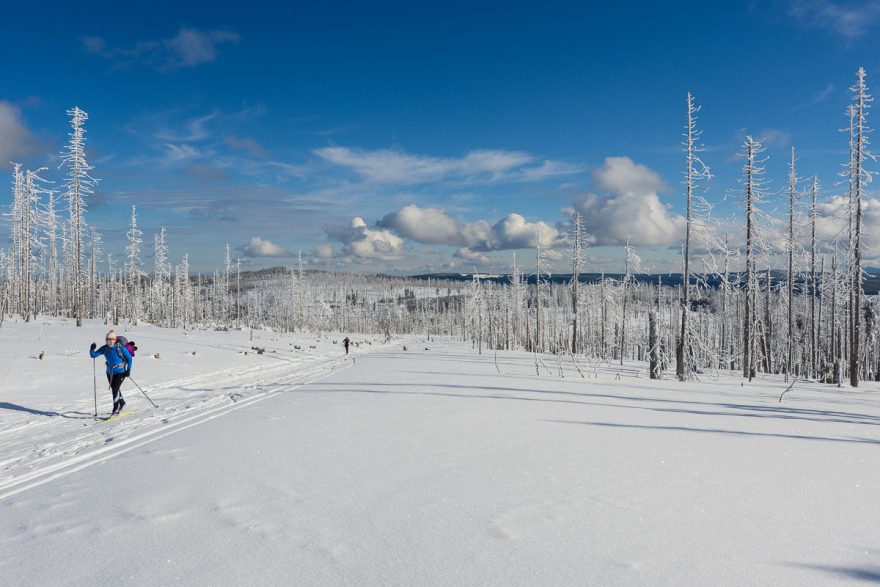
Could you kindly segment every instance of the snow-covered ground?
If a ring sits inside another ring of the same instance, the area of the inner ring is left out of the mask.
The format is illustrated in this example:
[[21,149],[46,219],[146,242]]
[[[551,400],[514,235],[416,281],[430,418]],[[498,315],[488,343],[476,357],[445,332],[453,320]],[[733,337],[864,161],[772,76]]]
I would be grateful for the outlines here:
[[[818,585],[880,581],[880,387],[871,383],[856,391],[802,382],[778,402],[786,384],[775,378],[744,384],[736,377],[687,383],[649,381],[637,368],[581,364],[584,379],[567,362],[562,379],[552,358],[537,376],[532,355],[514,352],[478,355],[463,343],[406,341],[384,346],[377,337],[346,360],[335,336],[311,337],[248,331],[186,333],[143,326],[122,331],[140,344],[133,377],[160,406],[156,410],[127,382],[125,390],[133,415],[113,422],[94,422],[89,342],[103,338],[104,324],[43,326],[6,322],[0,331],[0,578],[8,585],[241,584],[332,585]],[[99,387],[100,412],[111,405],[105,384]],[[250,346],[266,347],[266,354],[255,355]]]

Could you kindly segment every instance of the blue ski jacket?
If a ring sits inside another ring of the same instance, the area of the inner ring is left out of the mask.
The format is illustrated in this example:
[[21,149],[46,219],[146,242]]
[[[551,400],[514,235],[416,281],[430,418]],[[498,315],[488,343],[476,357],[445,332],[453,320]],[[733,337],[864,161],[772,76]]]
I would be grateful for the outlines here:
[[94,351],[90,350],[90,355],[93,359],[104,354],[106,363],[106,371],[108,374],[121,373],[131,369],[133,358],[126,347],[118,343],[109,347],[105,344]]

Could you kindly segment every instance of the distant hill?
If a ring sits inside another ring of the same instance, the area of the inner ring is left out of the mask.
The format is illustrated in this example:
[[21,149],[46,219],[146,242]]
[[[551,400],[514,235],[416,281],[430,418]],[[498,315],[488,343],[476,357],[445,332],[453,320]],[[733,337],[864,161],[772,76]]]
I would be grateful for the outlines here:
[[[469,282],[474,278],[474,273],[428,273],[405,276],[379,275],[377,276],[391,279],[438,280]],[[288,275],[297,269],[281,266],[277,266],[256,270],[242,271],[241,275],[243,283],[256,279]],[[660,281],[663,285],[673,287],[681,285],[681,273],[655,274],[636,274],[632,276],[636,282],[656,284]],[[866,295],[877,295],[880,291],[880,267],[869,267],[864,269],[866,275],[864,287]],[[619,281],[625,276],[621,273],[589,273],[580,273],[580,283],[599,283],[602,278]],[[481,273],[479,277],[485,281],[496,283],[510,283],[511,274]],[[771,279],[775,286],[785,281],[785,270],[771,270]],[[567,283],[571,281],[571,273],[561,273],[550,276],[553,283]],[[305,274],[309,276],[318,276],[332,272],[319,269],[306,269]],[[720,281],[716,275],[707,276],[706,283],[711,287],[719,287]],[[527,283],[535,283],[535,274],[523,274]],[[211,276],[204,276],[205,282],[210,282]],[[731,280],[735,279],[737,273],[731,272]],[[760,273],[762,284],[764,279],[764,273]]]
[[[636,282],[657,284],[659,280],[663,285],[674,287],[681,285],[682,281],[680,273],[668,273],[666,274],[636,274],[632,276]],[[428,279],[470,282],[475,275],[471,273],[429,273],[409,276],[410,278],[424,280]],[[880,291],[880,268],[873,267],[864,269],[867,274],[864,283],[865,295],[877,295]],[[619,273],[581,273],[578,280],[582,283],[599,283],[603,278],[613,280],[623,280],[624,274]],[[478,274],[483,280],[495,283],[510,283],[511,274]],[[571,273],[552,274],[551,283],[569,283],[571,279]],[[783,282],[785,278],[785,272],[781,270],[771,270],[771,281],[776,285]],[[712,275],[707,277],[705,281],[711,288],[720,286],[720,279],[716,276]],[[535,283],[535,274],[525,274],[524,279],[529,283]],[[735,279],[736,273],[731,273],[731,279]],[[760,276],[763,283],[764,274]]]

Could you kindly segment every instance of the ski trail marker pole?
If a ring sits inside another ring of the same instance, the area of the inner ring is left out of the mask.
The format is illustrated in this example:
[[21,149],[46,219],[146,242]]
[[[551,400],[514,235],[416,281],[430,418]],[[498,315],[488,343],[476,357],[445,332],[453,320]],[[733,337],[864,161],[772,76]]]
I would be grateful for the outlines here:
[[153,406],[154,408],[158,408],[158,407],[135,381],[129,376],[128,379],[132,381],[132,382],[150,402]]

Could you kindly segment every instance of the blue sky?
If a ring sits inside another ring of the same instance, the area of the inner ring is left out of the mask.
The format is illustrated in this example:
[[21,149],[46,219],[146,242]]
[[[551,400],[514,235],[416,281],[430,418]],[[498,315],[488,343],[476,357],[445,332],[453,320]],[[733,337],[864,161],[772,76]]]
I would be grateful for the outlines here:
[[[187,252],[199,271],[220,267],[226,241],[247,266],[291,264],[300,249],[310,266],[404,273],[449,270],[496,270],[508,266],[513,249],[528,261],[538,229],[545,246],[562,251],[566,210],[581,209],[593,240],[590,269],[620,270],[623,243],[629,236],[649,269],[676,270],[683,209],[681,136],[687,91],[696,94],[707,162],[715,175],[706,197],[718,201],[736,189],[741,163],[735,156],[746,134],[766,138],[771,192],[787,187],[787,149],[797,147],[800,175],[818,175],[828,196],[839,191],[836,175],[846,158],[845,111],[857,67],[866,67],[871,85],[880,52],[880,2],[830,2],[822,0],[770,0],[749,2],[603,3],[440,2],[301,3],[191,3],[78,3],[81,8],[10,6],[0,27],[0,47],[6,57],[0,101],[0,159],[51,167],[50,177],[59,180],[57,156],[67,133],[66,108],[77,105],[89,112],[88,143],[95,176],[102,179],[87,218],[104,234],[107,247],[121,255],[131,204],[137,204],[146,243],[164,225],[174,261]],[[736,209],[727,201],[715,213],[728,215]]]

